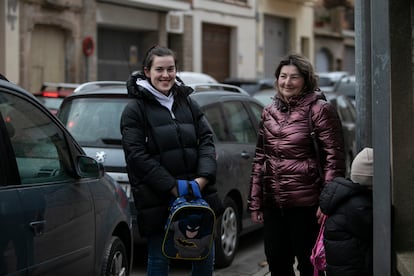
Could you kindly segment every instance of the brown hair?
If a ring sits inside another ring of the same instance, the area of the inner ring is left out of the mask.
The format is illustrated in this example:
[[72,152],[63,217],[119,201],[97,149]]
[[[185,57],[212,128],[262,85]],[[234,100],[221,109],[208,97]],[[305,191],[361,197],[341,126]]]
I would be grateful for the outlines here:
[[314,70],[312,65],[308,59],[301,55],[297,54],[290,54],[281,60],[278,66],[275,71],[275,76],[277,80],[279,76],[282,67],[288,65],[292,65],[296,66],[298,70],[304,79],[304,92],[306,93],[315,91],[318,87],[318,83],[316,75],[314,74]]
[[154,56],[172,56],[174,59],[174,63],[177,64],[176,54],[170,49],[166,47],[156,45],[152,47],[146,52],[146,53],[142,66],[142,72],[146,71],[145,70],[145,69],[150,70],[151,67],[153,62]]

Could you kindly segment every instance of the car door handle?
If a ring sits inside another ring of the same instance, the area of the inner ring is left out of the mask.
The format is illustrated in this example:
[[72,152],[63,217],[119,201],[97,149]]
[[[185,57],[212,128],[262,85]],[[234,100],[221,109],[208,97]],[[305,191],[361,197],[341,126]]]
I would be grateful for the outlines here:
[[249,159],[250,158],[250,154],[248,152],[244,151],[241,152],[241,157],[245,159]]
[[39,236],[43,234],[43,232],[46,222],[46,220],[41,220],[37,221],[34,221],[29,223],[30,226],[35,236]]

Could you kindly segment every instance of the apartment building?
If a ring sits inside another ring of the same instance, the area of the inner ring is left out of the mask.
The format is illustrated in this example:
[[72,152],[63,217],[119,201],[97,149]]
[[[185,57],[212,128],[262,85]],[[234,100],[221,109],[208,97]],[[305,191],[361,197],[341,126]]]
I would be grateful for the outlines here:
[[275,69],[282,57],[291,52],[299,53],[303,54],[313,61],[314,59],[314,49],[313,26],[314,11],[313,8],[314,0],[257,0],[257,58],[258,62],[257,69],[257,77],[262,77],[266,78],[273,77]]
[[[414,149],[412,145],[414,104],[413,100],[414,58],[413,42],[414,26],[414,2],[410,0],[391,1],[387,0],[355,1],[359,27],[353,28],[352,0],[161,0],[157,1],[133,0],[1,0],[0,5],[0,71],[12,81],[31,91],[37,90],[42,82],[83,82],[89,80],[114,79],[125,80],[128,73],[139,68],[141,59],[147,48],[155,43],[164,44],[178,51],[180,70],[200,71],[212,74],[221,80],[224,76],[241,77],[263,77],[271,75],[281,55],[293,51],[303,53],[315,62],[318,71],[345,70],[352,72],[353,61],[357,61],[357,108],[367,116],[358,122],[361,145],[371,145],[376,149],[374,175],[374,259],[376,275],[414,275],[414,220],[411,212],[414,174],[412,168]],[[354,28],[357,39],[358,52],[354,49]]]
[[355,74],[355,39],[354,16],[354,0],[317,0],[314,5],[314,22],[313,26],[315,46],[315,66],[318,72],[339,71],[346,71],[351,74]]
[[183,0],[146,1],[142,0],[105,0],[89,1],[75,0],[71,1],[59,0],[52,1],[42,0],[8,0],[0,3],[0,11],[4,16],[0,23],[0,36],[4,38],[0,44],[0,57],[4,57],[4,62],[0,64],[0,69],[11,79],[30,91],[37,91],[43,82],[70,82],[79,83],[90,80],[124,80],[129,73],[140,68],[145,51],[154,44],[165,45],[175,50],[178,54],[179,70],[204,72],[213,76],[221,82],[228,77],[254,78],[271,76],[279,59],[288,52],[302,52],[313,59],[313,42],[312,23],[313,17],[312,0]]

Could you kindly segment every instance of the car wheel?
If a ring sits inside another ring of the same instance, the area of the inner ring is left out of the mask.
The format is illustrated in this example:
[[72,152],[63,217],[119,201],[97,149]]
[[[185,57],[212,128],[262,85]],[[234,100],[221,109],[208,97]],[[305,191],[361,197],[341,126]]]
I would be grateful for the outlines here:
[[127,255],[125,247],[122,241],[117,237],[112,237],[110,242],[105,251],[101,276],[125,276],[129,275],[129,264]]
[[229,266],[232,262],[235,256],[238,246],[238,241],[240,229],[240,221],[237,206],[232,198],[226,198],[223,203],[225,208],[224,212],[218,221],[217,226],[217,236],[215,240],[215,263],[216,267],[221,268]]

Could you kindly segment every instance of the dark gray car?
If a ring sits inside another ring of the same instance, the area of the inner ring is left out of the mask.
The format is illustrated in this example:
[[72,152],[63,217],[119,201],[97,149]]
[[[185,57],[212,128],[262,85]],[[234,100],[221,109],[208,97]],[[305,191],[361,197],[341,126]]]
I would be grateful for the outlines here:
[[[217,186],[219,194],[225,205],[226,209],[218,224],[218,236],[216,240],[216,267],[224,267],[230,265],[237,251],[239,236],[246,232],[256,229],[260,226],[251,222],[247,209],[247,197],[249,193],[249,185],[251,166],[254,155],[259,121],[263,105],[236,86],[216,85],[207,84],[194,86],[196,92],[192,93],[191,97],[197,102],[205,113],[210,125],[214,131],[218,165]],[[121,143],[121,136],[119,124],[122,111],[130,99],[127,95],[125,83],[113,82],[92,82],[80,86],[73,95],[66,98],[61,106],[58,116],[89,155],[94,157],[103,164],[107,172],[123,186],[130,198],[130,202],[133,209],[133,199],[131,195],[124,156]],[[134,233],[136,242],[141,241],[136,228]]]
[[126,195],[120,185],[105,173],[103,167],[92,158],[88,157],[57,118],[44,107],[34,96],[13,84],[0,79],[0,271],[0,275],[129,275],[133,253],[131,216]]

